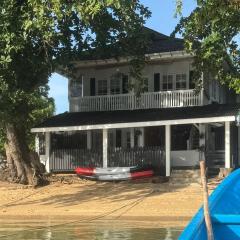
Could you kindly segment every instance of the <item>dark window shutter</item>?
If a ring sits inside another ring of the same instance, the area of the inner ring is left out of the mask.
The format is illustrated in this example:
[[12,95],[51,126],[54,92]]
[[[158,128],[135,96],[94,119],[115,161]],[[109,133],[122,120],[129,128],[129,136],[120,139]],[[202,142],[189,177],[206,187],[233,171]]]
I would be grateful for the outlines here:
[[120,133],[122,133],[121,130],[116,130],[116,147],[119,148],[120,148],[122,144],[121,143],[122,134]]
[[129,92],[128,87],[128,75],[125,75],[125,73],[122,77],[122,93],[125,94]]
[[90,81],[90,96],[95,96],[96,88],[96,82],[95,78],[91,78]]
[[160,90],[160,73],[155,73],[154,76],[154,92],[159,92]]
[[195,87],[194,75],[194,71],[190,71],[189,74],[189,89],[194,89]]

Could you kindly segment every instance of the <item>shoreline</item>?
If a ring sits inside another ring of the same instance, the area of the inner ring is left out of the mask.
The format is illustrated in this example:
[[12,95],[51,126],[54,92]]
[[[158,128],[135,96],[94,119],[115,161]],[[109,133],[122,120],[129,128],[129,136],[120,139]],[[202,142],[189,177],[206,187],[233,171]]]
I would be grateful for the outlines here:
[[35,189],[17,185],[0,182],[0,223],[6,220],[13,221],[47,221],[56,222],[63,221],[67,222],[76,221],[81,217],[85,223],[90,219],[97,218],[94,221],[128,222],[132,224],[136,223],[146,225],[160,227],[179,227],[183,228],[186,225],[202,204],[202,194],[200,185],[192,185],[181,187],[172,186],[168,183],[131,182],[107,183],[87,181],[80,180],[78,183],[66,184],[56,182],[47,186]]

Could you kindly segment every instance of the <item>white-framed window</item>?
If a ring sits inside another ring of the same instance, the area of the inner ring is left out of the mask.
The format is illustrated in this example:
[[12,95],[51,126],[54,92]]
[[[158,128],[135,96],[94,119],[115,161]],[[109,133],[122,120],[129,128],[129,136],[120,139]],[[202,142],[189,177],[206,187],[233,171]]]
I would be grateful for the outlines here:
[[71,79],[70,82],[70,93],[71,97],[82,97],[83,95],[83,81],[82,77],[77,78],[79,79]]
[[176,74],[176,90],[183,90],[187,88],[187,75],[184,73],[180,74]]
[[120,94],[121,92],[121,80],[118,78],[112,78],[110,82],[111,88],[111,94]]
[[173,74],[164,74],[163,77],[162,85],[162,89],[163,91],[167,91],[170,90],[170,91],[174,89],[174,79]]
[[107,85],[107,80],[98,80],[98,95],[107,95],[108,94],[107,87],[108,83]]

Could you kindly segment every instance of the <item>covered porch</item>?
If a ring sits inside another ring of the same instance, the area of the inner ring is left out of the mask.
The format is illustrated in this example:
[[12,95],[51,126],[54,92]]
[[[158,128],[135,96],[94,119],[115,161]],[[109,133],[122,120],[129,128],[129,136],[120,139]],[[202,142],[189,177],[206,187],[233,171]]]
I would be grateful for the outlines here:
[[[84,113],[67,113],[56,116],[50,119],[31,130],[37,133],[36,144],[36,149],[40,155],[42,160],[45,164],[47,171],[60,171],[64,172],[72,171],[78,166],[93,166],[105,168],[119,166],[152,165],[159,170],[160,175],[170,176],[172,167],[188,167],[197,166],[199,161],[199,150],[204,148],[207,159],[210,147],[209,126],[221,126],[224,131],[223,139],[224,149],[220,150],[223,163],[223,167],[228,168],[237,167],[239,162],[239,153],[238,146],[239,138],[238,129],[235,125],[235,117],[239,106],[227,105],[206,105],[208,106],[182,108],[138,110],[132,111],[94,112]],[[173,148],[177,141],[184,141],[180,134],[177,135],[175,128],[184,126],[187,124],[193,125],[199,132],[197,143],[198,147],[192,148],[193,141],[189,142],[187,149],[181,150]],[[154,135],[147,138],[149,128],[161,128],[161,140]],[[41,137],[45,142],[45,152],[41,153]],[[152,138],[159,144],[150,144]],[[77,134],[83,137],[76,138]],[[122,133],[121,138],[119,134],[120,130]],[[75,141],[71,140],[75,136]]]

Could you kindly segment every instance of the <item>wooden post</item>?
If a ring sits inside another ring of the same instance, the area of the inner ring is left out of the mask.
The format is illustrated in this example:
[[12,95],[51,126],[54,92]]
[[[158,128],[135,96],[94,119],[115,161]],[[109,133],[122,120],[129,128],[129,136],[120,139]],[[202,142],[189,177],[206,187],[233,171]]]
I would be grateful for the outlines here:
[[165,128],[165,147],[166,163],[166,175],[167,177],[170,176],[170,172],[171,166],[170,167],[171,149],[171,127],[170,125],[166,125]]
[[230,167],[231,169],[231,162],[230,147],[230,122],[225,122],[225,168],[229,169]]
[[200,162],[201,180],[203,188],[203,202],[204,216],[206,225],[207,233],[208,240],[212,240],[214,239],[211,220],[209,209],[208,194],[207,180],[206,177],[206,171],[205,162],[206,161],[202,160]]
[[237,147],[238,151],[238,165],[240,165],[240,126],[238,126],[238,149]]
[[103,168],[107,168],[108,166],[108,131],[107,129],[103,129]]

